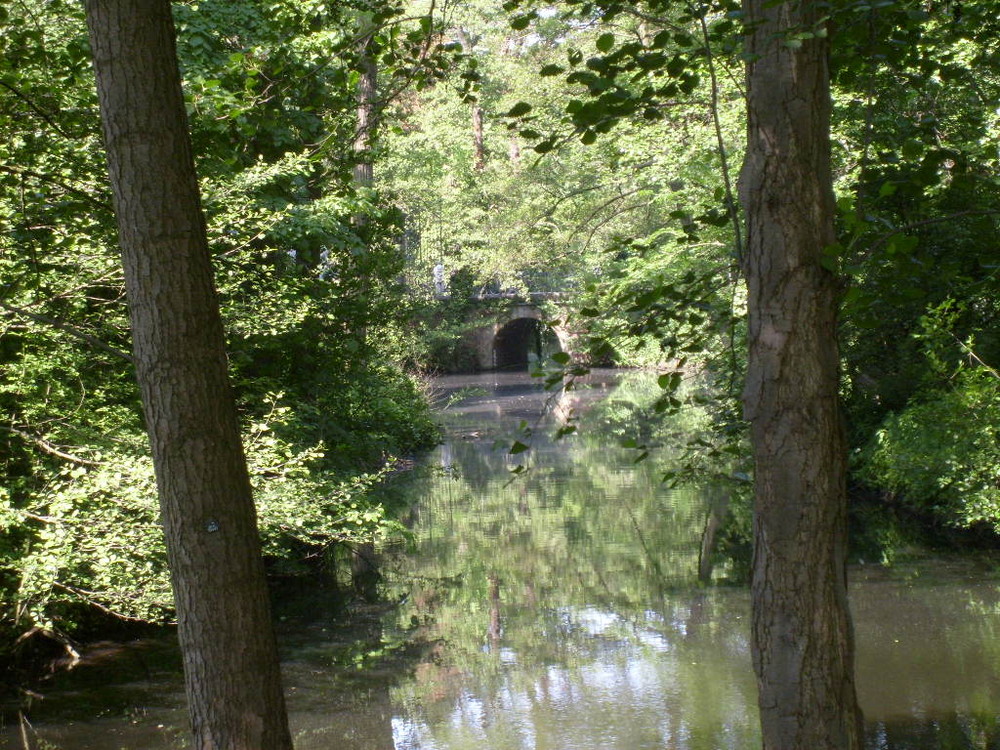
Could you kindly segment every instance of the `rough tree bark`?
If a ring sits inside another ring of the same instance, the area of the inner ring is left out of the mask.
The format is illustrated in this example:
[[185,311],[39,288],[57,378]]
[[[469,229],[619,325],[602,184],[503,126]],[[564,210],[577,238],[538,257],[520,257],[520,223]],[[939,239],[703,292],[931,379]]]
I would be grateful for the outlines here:
[[176,59],[174,30],[169,0],[85,0],[130,310],[135,364],[154,461],[178,618],[195,749],[200,750],[287,750],[291,747],[254,509],[234,401],[229,388],[224,343]]
[[752,652],[758,685],[764,748],[771,750],[851,750],[862,747],[861,719],[853,678],[853,632],[848,610],[846,576],[846,451],[838,399],[837,284],[834,275],[822,266],[823,250],[834,242],[834,201],[830,166],[828,48],[825,36],[804,36],[821,30],[824,5],[817,0],[744,0],[748,58],[748,148],[740,185],[748,232],[744,269],[749,293],[749,361],[743,408],[752,428],[755,468]]

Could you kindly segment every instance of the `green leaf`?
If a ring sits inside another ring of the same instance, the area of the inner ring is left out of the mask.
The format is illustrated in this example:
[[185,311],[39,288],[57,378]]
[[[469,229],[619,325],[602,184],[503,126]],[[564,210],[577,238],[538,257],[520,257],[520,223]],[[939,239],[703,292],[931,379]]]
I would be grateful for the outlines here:
[[562,66],[555,64],[549,64],[542,67],[539,71],[539,76],[546,77],[555,76],[564,72],[566,70]]
[[577,431],[577,427],[574,425],[565,425],[558,429],[555,435],[555,439],[558,440]]
[[886,254],[890,255],[909,255],[919,245],[919,238],[914,235],[906,235],[898,233],[890,238],[886,245]]
[[528,451],[531,447],[519,441],[515,441],[511,447],[509,451],[509,455],[516,455]]
[[598,50],[605,53],[611,50],[614,45],[615,39],[614,33],[606,32],[597,38],[595,45]]
[[530,12],[516,17],[511,20],[510,23],[511,28],[515,30],[523,30],[527,28],[532,20],[538,15],[534,12]]
[[672,392],[677,390],[680,385],[682,377],[680,372],[673,372],[659,375],[657,381],[660,388]]
[[532,105],[522,101],[517,103],[504,115],[511,118],[521,117],[531,111]]
[[906,159],[915,159],[923,154],[924,150],[924,144],[918,140],[914,139],[908,139],[903,145],[901,150],[902,156]]
[[544,154],[552,151],[555,146],[555,142],[553,138],[549,138],[534,145],[533,150],[540,154]]
[[899,187],[894,183],[889,181],[885,181],[881,186],[879,190],[879,197],[888,197],[894,195]]

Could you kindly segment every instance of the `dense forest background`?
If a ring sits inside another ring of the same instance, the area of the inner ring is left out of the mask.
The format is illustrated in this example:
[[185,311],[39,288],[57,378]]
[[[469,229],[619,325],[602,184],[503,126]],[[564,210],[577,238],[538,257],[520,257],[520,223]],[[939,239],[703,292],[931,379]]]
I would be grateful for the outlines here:
[[[664,480],[726,479],[740,499],[750,466],[738,398],[745,360],[745,295],[738,273],[742,247],[735,192],[746,140],[739,7],[731,4],[502,6],[494,2],[417,5],[202,1],[175,3],[181,66],[235,382],[268,560],[277,576],[346,564],[353,549],[401,529],[371,491],[397,463],[436,440],[423,377],[470,361],[458,345],[474,294],[493,291],[559,291],[574,302],[566,323],[587,334],[591,350],[578,360],[549,362],[553,381],[589,361],[660,368],[662,393],[649,405],[665,424],[691,401],[707,412]],[[842,394],[848,417],[857,536],[890,563],[909,524],[937,537],[994,545],[1000,525],[1000,183],[1000,8],[990,2],[857,1],[832,5],[835,183],[839,238],[824,254],[842,281]],[[173,616],[154,487],[132,367],[122,279],[84,19],[77,2],[18,0],[0,9],[0,380],[0,464],[0,658],[54,642],[62,648],[111,622],[167,622]],[[743,550],[749,537],[749,505],[735,502],[725,549]],[[654,433],[621,435],[639,455]]]

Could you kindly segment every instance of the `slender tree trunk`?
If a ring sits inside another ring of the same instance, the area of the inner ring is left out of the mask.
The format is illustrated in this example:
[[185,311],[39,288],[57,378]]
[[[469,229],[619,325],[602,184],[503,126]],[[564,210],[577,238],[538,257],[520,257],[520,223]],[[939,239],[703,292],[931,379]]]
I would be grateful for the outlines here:
[[[356,128],[353,146],[354,155],[353,180],[356,188],[370,190],[375,186],[373,145],[379,117],[378,96],[378,70],[376,57],[377,47],[374,27],[369,16],[364,19],[363,36],[358,47],[359,78],[357,85]],[[369,297],[371,290],[371,267],[365,254],[354,256],[354,262],[358,264],[352,271],[358,278],[357,296],[366,309],[370,309]],[[355,231],[365,245],[370,245],[371,231],[369,216],[361,211],[352,218]],[[354,332],[363,342],[367,340],[368,328],[366,323]]]
[[718,544],[718,533],[722,528],[728,512],[729,502],[729,496],[723,496],[713,497],[702,535],[698,565],[698,578],[701,583],[707,584],[711,583],[714,566],[713,556]]
[[486,155],[484,131],[484,111],[476,101],[472,105],[473,154],[474,152],[473,164],[474,171],[482,171],[486,166]]
[[169,0],[85,0],[130,308],[135,363],[155,466],[179,625],[195,750],[291,750],[254,509],[234,401],[229,388],[223,336],[177,66],[174,33]]
[[848,610],[846,578],[846,451],[838,399],[838,350],[836,340],[837,286],[835,276],[822,266],[823,250],[834,242],[834,217],[829,138],[830,101],[826,37],[796,38],[797,33],[819,31],[824,6],[817,0],[786,1],[744,0],[745,21],[748,25],[748,149],[740,186],[749,236],[744,266],[749,295],[749,362],[744,400],[746,417],[752,424],[756,487],[754,529],[752,653],[758,685],[764,748],[771,750],[853,750],[862,747],[861,718],[853,678],[853,632]]
[[356,186],[370,188],[374,183],[374,164],[372,150],[373,136],[378,124],[377,79],[377,64],[375,58],[375,48],[374,31],[369,25],[365,30],[365,36],[358,49],[359,73],[357,88],[357,122],[353,147],[355,158],[353,177]]
[[521,147],[517,135],[512,135],[509,140],[508,147],[508,155],[509,161],[515,168],[519,168],[521,163]]
[[[473,101],[471,107],[471,116],[473,147],[473,171],[482,171],[486,165],[486,153],[484,131],[484,112],[477,101]],[[478,37],[473,38],[465,28],[458,28],[455,32],[459,42],[462,46],[464,54],[471,55]]]
[[350,564],[352,584],[355,593],[359,595],[367,602],[373,603],[378,601],[378,583],[381,577],[379,562],[374,542],[363,542],[351,550],[351,560]]

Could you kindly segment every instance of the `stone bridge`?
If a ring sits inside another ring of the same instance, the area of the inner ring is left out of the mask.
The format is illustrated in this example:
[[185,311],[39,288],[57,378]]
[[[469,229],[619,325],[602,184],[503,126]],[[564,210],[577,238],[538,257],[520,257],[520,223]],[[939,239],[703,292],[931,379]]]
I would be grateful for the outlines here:
[[568,329],[561,320],[551,324],[553,315],[549,304],[544,311],[541,303],[548,301],[557,303],[560,295],[553,293],[533,293],[526,298],[512,295],[481,295],[478,299],[484,302],[491,300],[510,300],[501,306],[495,304],[474,309],[469,321],[472,326],[463,336],[463,345],[472,353],[478,370],[524,369],[540,359],[544,359],[560,351],[573,353],[578,333]]

